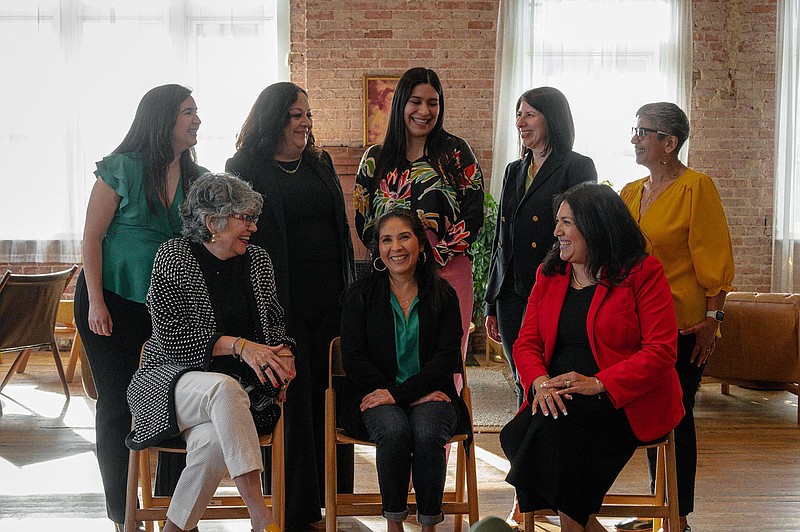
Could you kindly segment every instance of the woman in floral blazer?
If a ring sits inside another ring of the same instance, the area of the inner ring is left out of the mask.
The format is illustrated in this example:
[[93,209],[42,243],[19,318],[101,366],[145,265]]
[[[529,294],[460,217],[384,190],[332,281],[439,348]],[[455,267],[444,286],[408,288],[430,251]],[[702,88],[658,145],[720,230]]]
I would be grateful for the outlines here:
[[417,67],[406,71],[398,82],[392,104],[389,124],[383,144],[370,147],[362,158],[356,178],[354,196],[356,229],[365,246],[372,241],[375,223],[384,214],[398,207],[414,210],[424,222],[434,257],[422,256],[420,260],[435,260],[441,267],[440,275],[455,288],[460,304],[463,335],[462,346],[466,341],[473,303],[471,260],[468,252],[483,224],[483,182],[481,170],[468,143],[443,129],[444,109],[444,95],[439,78],[433,70]]

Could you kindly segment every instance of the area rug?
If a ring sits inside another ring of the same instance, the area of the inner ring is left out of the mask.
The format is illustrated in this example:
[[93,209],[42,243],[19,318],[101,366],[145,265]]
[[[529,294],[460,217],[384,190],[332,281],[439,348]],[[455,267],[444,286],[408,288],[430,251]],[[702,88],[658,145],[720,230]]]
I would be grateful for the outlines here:
[[475,432],[485,433],[498,432],[517,412],[515,392],[513,384],[503,365],[497,364],[492,367],[467,367],[467,378],[471,393],[473,416],[473,423]]

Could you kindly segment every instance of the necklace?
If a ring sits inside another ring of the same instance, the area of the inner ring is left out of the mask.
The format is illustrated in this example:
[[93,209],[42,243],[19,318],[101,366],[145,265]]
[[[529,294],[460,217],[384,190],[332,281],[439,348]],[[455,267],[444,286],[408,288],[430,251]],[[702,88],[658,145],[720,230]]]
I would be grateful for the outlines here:
[[571,271],[571,275],[572,279],[577,286],[578,289],[582,289],[592,285],[596,284],[596,282],[597,281],[591,280],[586,284],[581,283],[577,278],[575,272],[575,268],[573,267]]
[[407,286],[402,289],[393,282],[390,282],[391,289],[401,308],[404,312],[409,310],[412,303],[417,294],[417,287],[415,282],[409,289]]
[[648,207],[654,200],[667,186],[673,182],[673,181],[681,171],[680,165],[677,170],[657,186],[653,186],[652,174],[647,181],[649,184],[649,191],[646,197],[644,197],[642,202],[645,207]]
[[287,174],[294,174],[298,171],[300,166],[302,162],[302,156],[298,161],[296,166],[293,170],[289,170],[283,167],[280,161],[275,160],[276,165]]

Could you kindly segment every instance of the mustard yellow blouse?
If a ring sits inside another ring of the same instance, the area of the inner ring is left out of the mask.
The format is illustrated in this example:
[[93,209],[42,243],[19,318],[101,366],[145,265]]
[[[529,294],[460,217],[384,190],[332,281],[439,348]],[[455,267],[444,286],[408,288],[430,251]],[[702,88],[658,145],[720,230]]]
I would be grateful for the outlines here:
[[619,194],[639,224],[648,241],[648,252],[662,262],[672,292],[679,330],[690,327],[705,319],[706,298],[718,295],[720,291],[730,292],[733,288],[734,266],[731,242],[727,221],[717,189],[710,177],[689,168],[663,191],[653,202],[642,217],[639,213],[645,178],[629,183]]

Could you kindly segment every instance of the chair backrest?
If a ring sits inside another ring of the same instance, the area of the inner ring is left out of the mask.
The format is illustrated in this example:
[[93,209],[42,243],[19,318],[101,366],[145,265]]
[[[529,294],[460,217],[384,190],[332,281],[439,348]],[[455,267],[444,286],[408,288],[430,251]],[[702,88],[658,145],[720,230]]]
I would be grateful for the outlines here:
[[19,275],[7,272],[0,281],[0,350],[14,350],[51,344],[54,340],[54,328],[57,310],[61,296],[78,267],[74,267],[57,273],[34,275]]
[[341,343],[341,339],[337,336],[330,342],[329,357],[329,365],[330,369],[329,374],[329,388],[333,388],[333,381],[334,377],[342,377],[346,376],[343,366],[342,360]]

